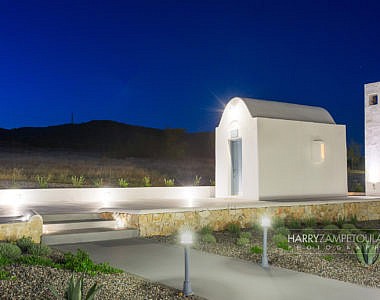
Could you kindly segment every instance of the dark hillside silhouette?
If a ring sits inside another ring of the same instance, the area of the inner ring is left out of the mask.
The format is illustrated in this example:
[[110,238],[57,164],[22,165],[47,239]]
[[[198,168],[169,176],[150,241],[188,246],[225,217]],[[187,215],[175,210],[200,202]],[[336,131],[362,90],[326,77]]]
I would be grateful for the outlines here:
[[8,130],[4,129],[0,129],[0,145],[7,148],[18,148],[27,149],[32,148],[57,149],[99,153],[105,156],[119,158],[127,157],[174,158],[194,157],[205,158],[214,158],[214,132],[188,133],[181,129],[165,129],[165,130],[129,125],[112,121],[90,121],[90,122],[78,124],[67,124],[55,126],[43,127],[27,127]]

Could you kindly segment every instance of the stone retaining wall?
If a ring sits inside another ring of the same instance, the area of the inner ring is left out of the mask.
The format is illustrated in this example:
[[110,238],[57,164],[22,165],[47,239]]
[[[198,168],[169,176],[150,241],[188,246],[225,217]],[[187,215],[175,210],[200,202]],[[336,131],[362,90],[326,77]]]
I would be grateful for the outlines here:
[[35,243],[40,243],[42,234],[43,222],[41,215],[33,215],[28,221],[24,222],[18,222],[6,223],[0,224],[0,241],[14,241],[20,238],[25,237],[31,237]]
[[[262,215],[267,215],[271,217],[285,218],[290,217],[299,219],[310,218],[314,218],[318,221],[328,220],[335,221],[339,218],[348,218],[355,216],[359,221],[374,220],[380,219],[380,201],[376,200],[372,201],[368,200],[358,201],[310,204],[304,202],[300,205],[294,204],[290,205],[288,204],[272,206],[244,208],[208,209],[204,209],[188,211],[168,212],[146,213],[116,213],[117,216],[122,219],[127,227],[140,229],[140,236],[166,235],[170,235],[182,227],[188,227],[197,230],[206,225],[210,225],[216,230],[223,230],[228,223],[233,222],[238,222],[243,228],[254,222],[259,222]],[[110,218],[115,217],[115,213],[103,213],[103,218]]]

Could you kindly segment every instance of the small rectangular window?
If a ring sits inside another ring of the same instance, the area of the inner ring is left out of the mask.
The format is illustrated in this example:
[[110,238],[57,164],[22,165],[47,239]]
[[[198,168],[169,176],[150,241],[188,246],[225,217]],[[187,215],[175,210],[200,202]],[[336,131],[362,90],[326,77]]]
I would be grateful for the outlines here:
[[371,94],[373,95],[369,95],[369,105],[377,105],[378,103],[378,95],[376,94]]
[[230,136],[233,140],[233,138],[238,138],[239,136],[239,134],[238,129],[233,129],[232,131],[231,129]]
[[324,142],[320,140],[316,140],[312,141],[312,162],[316,164],[319,164],[324,162],[326,157],[326,146]]

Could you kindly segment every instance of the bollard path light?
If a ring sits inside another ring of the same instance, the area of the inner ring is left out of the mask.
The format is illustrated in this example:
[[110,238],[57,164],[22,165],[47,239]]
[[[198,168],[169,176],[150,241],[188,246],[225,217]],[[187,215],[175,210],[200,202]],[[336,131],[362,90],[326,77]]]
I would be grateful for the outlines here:
[[180,240],[180,244],[184,245],[185,257],[185,279],[183,285],[183,293],[186,297],[193,294],[191,287],[189,271],[189,254],[190,250],[189,248],[192,243],[193,245],[193,233],[190,231],[185,231],[181,233]]
[[262,267],[267,268],[269,267],[267,253],[267,236],[268,228],[270,227],[271,223],[270,218],[266,216],[263,216],[261,221],[261,225],[263,228],[263,244],[262,263]]

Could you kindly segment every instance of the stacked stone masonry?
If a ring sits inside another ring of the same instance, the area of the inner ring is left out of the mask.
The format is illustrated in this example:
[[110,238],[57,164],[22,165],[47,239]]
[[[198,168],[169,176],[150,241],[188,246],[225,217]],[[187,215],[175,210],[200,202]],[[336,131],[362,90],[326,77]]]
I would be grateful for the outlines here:
[[[374,201],[348,202],[335,203],[291,205],[245,208],[235,208],[211,210],[207,209],[179,212],[143,213],[138,214],[128,213],[120,213],[116,214],[124,221],[126,227],[139,229],[141,236],[169,235],[184,227],[197,230],[206,225],[211,225],[216,231],[223,230],[228,223],[233,222],[238,222],[243,228],[254,222],[260,222],[261,216],[266,215],[275,218],[295,218],[299,219],[314,218],[318,221],[329,220],[333,221],[342,218],[348,218],[355,216],[359,221],[376,220],[380,219],[380,200]],[[116,215],[114,213],[103,213],[103,218],[109,219]]]

